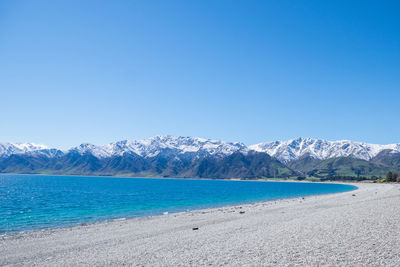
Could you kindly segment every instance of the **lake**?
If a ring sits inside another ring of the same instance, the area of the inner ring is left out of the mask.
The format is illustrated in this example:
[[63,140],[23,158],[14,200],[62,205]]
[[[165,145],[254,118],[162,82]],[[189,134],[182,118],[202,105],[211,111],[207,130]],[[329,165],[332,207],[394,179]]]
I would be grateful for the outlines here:
[[138,217],[189,210],[280,199],[322,194],[335,193],[355,190],[355,186],[341,184],[249,181],[181,179],[128,178],[106,177],[62,176],[27,175],[16,175],[0,174],[0,234],[22,231],[61,227],[114,219]]

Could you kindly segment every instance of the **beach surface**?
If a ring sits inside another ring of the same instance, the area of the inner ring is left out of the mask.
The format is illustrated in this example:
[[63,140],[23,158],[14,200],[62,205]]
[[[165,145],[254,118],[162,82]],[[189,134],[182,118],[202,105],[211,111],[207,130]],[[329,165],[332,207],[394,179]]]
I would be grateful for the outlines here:
[[149,217],[107,222],[57,229],[20,233],[0,236],[0,266],[83,266],[116,266],[123,265],[146,266],[314,266],[400,266],[400,184],[364,184],[360,183],[357,190],[343,193],[308,197],[193,211]]

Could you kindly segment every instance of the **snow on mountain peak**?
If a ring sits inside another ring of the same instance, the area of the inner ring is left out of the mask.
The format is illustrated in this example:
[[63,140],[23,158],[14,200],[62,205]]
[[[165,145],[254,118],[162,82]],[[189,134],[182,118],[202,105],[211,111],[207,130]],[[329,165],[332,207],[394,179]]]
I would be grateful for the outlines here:
[[287,162],[302,157],[300,156],[308,155],[314,158],[320,159],[324,159],[340,157],[352,157],[367,160],[369,160],[382,151],[387,149],[396,151],[400,151],[400,144],[391,144],[387,145],[369,144],[361,142],[355,142],[347,140],[330,141],[319,139],[303,138],[298,138],[285,141],[280,141],[266,142],[253,145],[248,147],[251,150],[268,153],[271,156],[275,157],[284,162]]
[[178,155],[192,152],[203,156],[208,155],[222,156],[231,154],[237,151],[246,152],[248,147],[241,143],[229,143],[221,141],[194,137],[161,136],[155,136],[150,138],[139,140],[125,140],[116,142],[101,146],[97,146],[90,144],[84,144],[72,149],[82,154],[90,153],[99,158],[103,158],[113,156],[120,156],[126,153],[134,153],[143,157],[154,157],[161,153],[173,153]]
[[[388,150],[400,153],[400,144],[391,144],[387,145],[369,144],[361,142],[355,142],[347,140],[329,141],[320,139],[304,138],[298,138],[285,141],[276,141],[260,143],[247,147],[242,143],[236,142],[232,143],[216,140],[194,137],[166,136],[155,136],[150,138],[139,140],[126,140],[115,142],[105,145],[96,145],[84,143],[65,152],[76,152],[80,154],[90,154],[98,158],[106,158],[114,156],[121,156],[125,154],[135,154],[147,158],[159,155],[179,157],[185,154],[197,157],[215,156],[220,157],[230,155],[236,152],[240,152],[245,154],[249,151],[254,151],[266,153],[284,162],[294,160],[306,155],[310,156],[317,159],[325,159],[339,157],[352,157],[367,160],[369,160],[384,150]],[[32,143],[0,143],[0,157],[5,157],[15,154],[27,154],[37,156],[56,157],[66,153],[56,149],[49,149],[45,146]]]
[[9,156],[13,154],[22,154],[37,151],[48,149],[45,145],[38,144],[32,143],[0,143],[0,157]]

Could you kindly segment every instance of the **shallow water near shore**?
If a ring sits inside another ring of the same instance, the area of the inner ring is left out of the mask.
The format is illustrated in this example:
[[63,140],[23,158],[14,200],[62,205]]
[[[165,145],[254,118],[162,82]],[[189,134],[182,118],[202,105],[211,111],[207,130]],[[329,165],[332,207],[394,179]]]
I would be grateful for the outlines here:
[[126,178],[108,177],[60,176],[24,175],[0,175],[0,234],[47,228],[54,228],[114,219],[138,217],[190,210],[256,202],[313,195],[344,192],[356,189],[353,185],[313,183],[279,182],[216,180]]

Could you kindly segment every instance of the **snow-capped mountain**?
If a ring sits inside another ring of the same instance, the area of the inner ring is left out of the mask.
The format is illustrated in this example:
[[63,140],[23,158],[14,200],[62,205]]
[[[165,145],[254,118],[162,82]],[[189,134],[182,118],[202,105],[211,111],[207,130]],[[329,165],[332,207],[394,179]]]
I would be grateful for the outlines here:
[[162,153],[168,153],[176,155],[188,153],[193,153],[200,157],[203,156],[226,156],[238,151],[245,153],[247,152],[247,147],[241,143],[230,143],[222,141],[193,137],[160,136],[159,136],[146,139],[131,141],[127,140],[115,142],[107,145],[98,146],[86,143],[72,149],[69,151],[75,151],[81,154],[91,153],[93,155],[98,158],[105,158],[113,156],[121,156],[125,153],[134,153],[145,158],[157,156]]
[[324,159],[340,157],[352,157],[360,159],[369,160],[371,159],[384,150],[391,150],[394,152],[400,152],[400,144],[390,144],[386,145],[370,144],[359,142],[355,142],[347,140],[333,141],[328,141],[319,139],[303,138],[291,139],[293,140],[267,142],[256,144],[248,147],[251,150],[268,153],[271,156],[275,157],[281,161],[286,162],[297,159],[303,156],[308,155],[317,159]]
[[191,158],[201,158],[207,156],[223,157],[228,156],[236,152],[240,152],[245,155],[250,151],[262,152],[276,158],[285,163],[307,155],[313,158],[324,160],[324,159],[342,157],[350,157],[367,160],[370,160],[384,150],[389,150],[394,153],[400,153],[400,144],[390,144],[386,145],[370,144],[346,140],[336,141],[329,141],[320,139],[302,138],[298,138],[286,141],[277,141],[260,143],[247,147],[242,143],[237,142],[231,143],[218,140],[214,140],[194,137],[160,136],[157,136],[146,139],[138,140],[126,140],[115,142],[105,145],[96,145],[85,143],[64,152],[60,150],[32,143],[0,143],[0,159],[15,154],[26,154],[31,156],[58,157],[71,152],[77,153],[81,155],[90,154],[100,159],[127,154],[135,154],[144,158],[150,158],[159,155],[179,158],[183,155],[187,155]]
[[[137,177],[170,177],[231,178],[292,177],[298,175],[308,175],[325,178],[334,177],[342,177],[344,172],[349,177],[384,177],[388,171],[398,172],[400,168],[400,144],[380,145],[349,141],[329,141],[317,139],[301,138],[285,141],[267,142],[246,147],[243,143],[233,143],[194,137],[156,136],[148,139],[130,141],[126,140],[103,145],[96,145],[85,143],[65,151],[31,143],[23,144],[0,143],[0,173],[32,173],[90,175],[119,175]],[[331,159],[339,157],[351,157],[343,159]]]
[[15,154],[23,154],[27,153],[36,152],[47,149],[48,148],[44,145],[32,143],[0,143],[0,157],[6,157]]

